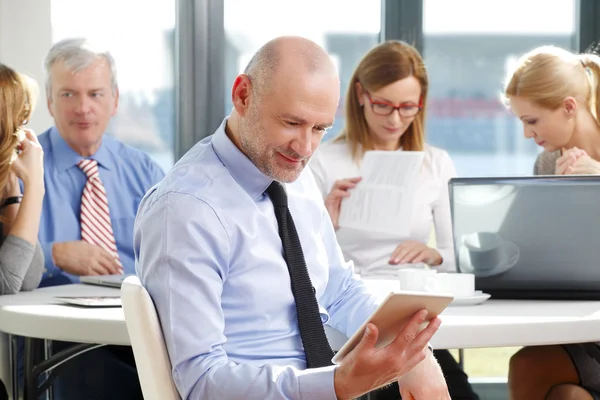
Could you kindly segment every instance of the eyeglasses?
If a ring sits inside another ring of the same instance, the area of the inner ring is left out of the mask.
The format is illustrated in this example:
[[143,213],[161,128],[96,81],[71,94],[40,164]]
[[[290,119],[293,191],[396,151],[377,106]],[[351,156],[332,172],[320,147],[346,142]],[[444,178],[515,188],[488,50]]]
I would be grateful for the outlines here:
[[403,103],[398,106],[385,102],[381,101],[373,101],[369,93],[366,90],[365,93],[367,97],[371,106],[373,113],[380,116],[388,116],[392,114],[395,110],[399,111],[400,116],[407,118],[413,117],[418,114],[422,107],[422,99],[419,100],[419,104],[409,103]]

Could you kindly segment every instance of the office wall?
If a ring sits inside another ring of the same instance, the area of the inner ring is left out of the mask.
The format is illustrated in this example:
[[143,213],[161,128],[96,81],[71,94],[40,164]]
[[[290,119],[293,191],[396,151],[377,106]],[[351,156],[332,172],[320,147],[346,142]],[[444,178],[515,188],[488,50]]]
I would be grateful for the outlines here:
[[36,80],[40,86],[40,100],[31,120],[28,126],[36,132],[40,133],[49,127],[53,123],[46,106],[44,84],[43,58],[51,46],[52,40],[51,17],[51,0],[0,0],[0,62],[4,63],[20,72],[28,74]]

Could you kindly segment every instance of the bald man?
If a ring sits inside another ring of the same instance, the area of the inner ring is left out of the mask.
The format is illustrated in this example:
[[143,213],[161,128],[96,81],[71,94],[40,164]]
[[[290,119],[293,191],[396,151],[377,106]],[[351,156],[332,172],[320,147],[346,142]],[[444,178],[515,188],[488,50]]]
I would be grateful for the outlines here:
[[156,304],[173,369],[173,378],[182,399],[351,399],[396,381],[395,394],[419,400],[449,399],[444,377],[426,344],[441,323],[436,318],[419,334],[426,312],[418,312],[395,341],[383,349],[375,349],[378,328],[370,324],[359,345],[337,366],[331,365],[332,352],[324,333],[324,322],[350,337],[378,305],[363,283],[353,276],[352,265],[344,261],[331,222],[311,173],[305,168],[327,129],[333,124],[339,98],[339,76],[327,53],[315,43],[298,37],[280,37],[264,45],[232,84],[233,110],[214,134],[195,145],[141,202],[134,230],[137,272]]

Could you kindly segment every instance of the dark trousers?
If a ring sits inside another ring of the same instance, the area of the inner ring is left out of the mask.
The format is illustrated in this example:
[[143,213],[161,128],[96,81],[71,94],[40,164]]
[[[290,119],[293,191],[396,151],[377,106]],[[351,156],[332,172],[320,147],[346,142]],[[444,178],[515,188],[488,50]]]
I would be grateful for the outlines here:
[[[53,390],[55,400],[98,400],[102,399],[121,400],[143,400],[142,394],[132,350],[130,346],[105,346],[85,353],[74,358],[63,365],[58,367],[56,380],[54,381]],[[73,344],[62,342],[53,342],[53,351],[57,352]]]
[[0,379],[0,400],[8,400],[8,394],[5,386],[3,382]]
[[[474,392],[468,380],[468,377],[448,350],[434,350],[434,355],[439,363],[446,380],[450,396],[452,400],[479,400],[479,396]],[[370,399],[381,400],[394,400],[401,399],[397,382],[387,387],[376,391],[370,394]]]

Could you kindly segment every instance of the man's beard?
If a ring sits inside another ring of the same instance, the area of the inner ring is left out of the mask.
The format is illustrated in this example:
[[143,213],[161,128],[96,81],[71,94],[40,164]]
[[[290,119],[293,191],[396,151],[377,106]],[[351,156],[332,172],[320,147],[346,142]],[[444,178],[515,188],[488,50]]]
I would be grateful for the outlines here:
[[[247,156],[263,174],[278,181],[287,183],[295,181],[309,160],[294,152],[289,149],[275,149],[269,146],[265,138],[265,129],[261,122],[260,116],[257,110],[251,108],[246,119],[240,126],[240,143],[242,150]],[[303,159],[301,168],[290,168],[280,167],[277,162],[278,153],[280,153],[294,159]]]

